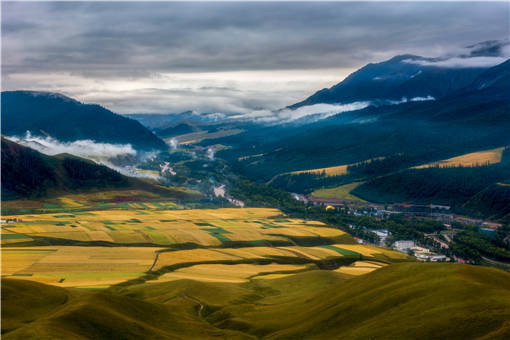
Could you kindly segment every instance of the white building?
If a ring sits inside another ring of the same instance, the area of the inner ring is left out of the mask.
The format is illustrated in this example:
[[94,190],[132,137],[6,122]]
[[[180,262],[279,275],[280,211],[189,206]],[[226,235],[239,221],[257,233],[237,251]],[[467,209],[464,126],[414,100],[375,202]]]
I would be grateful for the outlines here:
[[380,243],[380,244],[384,244],[386,239],[389,235],[390,234],[389,231],[384,229],[378,230],[373,229],[368,231],[375,233],[378,237],[379,235]]
[[398,240],[400,241],[396,241],[393,245],[393,248],[400,251],[407,251],[407,249],[414,247],[415,247],[415,242],[411,240]]

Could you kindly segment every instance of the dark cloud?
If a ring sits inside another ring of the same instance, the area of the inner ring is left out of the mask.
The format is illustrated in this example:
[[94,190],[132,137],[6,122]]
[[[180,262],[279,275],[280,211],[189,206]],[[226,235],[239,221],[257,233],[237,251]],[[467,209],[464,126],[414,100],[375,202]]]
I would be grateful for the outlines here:
[[[3,2],[2,7],[2,76],[5,87],[22,86],[20,75],[65,73],[77,77],[85,77],[97,82],[113,79],[138,80],[170,73],[191,73],[270,70],[352,69],[402,53],[410,53],[428,56],[456,54],[461,47],[475,44],[483,41],[509,39],[509,6],[508,2],[490,3],[460,3],[456,2],[432,3],[407,2],[403,3],[337,3],[333,2],[311,3],[233,3],[229,2],[207,3],[158,2],[154,3],[32,2]],[[203,84],[202,91],[218,90],[221,86],[231,89],[233,84]],[[479,48],[493,51],[496,47],[490,44]],[[33,81],[29,85],[36,86]]]

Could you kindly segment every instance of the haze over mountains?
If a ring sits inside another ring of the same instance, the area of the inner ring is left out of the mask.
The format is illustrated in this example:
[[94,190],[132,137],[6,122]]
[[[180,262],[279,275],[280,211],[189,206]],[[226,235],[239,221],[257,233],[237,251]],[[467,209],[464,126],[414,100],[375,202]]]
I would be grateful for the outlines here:
[[90,139],[96,142],[120,144],[130,144],[137,149],[144,150],[150,150],[154,149],[161,150],[166,148],[165,144],[138,122],[114,113],[98,105],[92,104],[83,104],[75,100],[60,94],[44,92],[22,91],[2,92],[2,134],[22,136],[28,131],[35,136],[50,136],[62,142],[67,142]]

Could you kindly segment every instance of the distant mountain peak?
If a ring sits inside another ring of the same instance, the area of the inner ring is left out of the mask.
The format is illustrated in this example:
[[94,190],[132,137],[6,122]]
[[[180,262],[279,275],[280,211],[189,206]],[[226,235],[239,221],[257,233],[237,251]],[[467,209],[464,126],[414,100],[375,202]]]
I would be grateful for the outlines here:
[[449,67],[443,66],[442,62],[449,58],[429,58],[411,54],[402,54],[378,63],[370,63],[354,72],[347,77],[341,82],[327,89],[322,89],[303,101],[287,107],[294,110],[299,107],[323,103],[334,104],[346,104],[363,101],[396,103],[404,98],[411,100],[415,98],[441,98],[467,86],[473,82],[479,74],[489,67]]
[[77,103],[82,103],[70,97],[60,93],[54,92],[45,91],[23,90],[17,90],[15,91],[3,91],[3,93],[17,93],[21,94],[30,95],[34,97],[45,97],[59,99],[66,101],[69,101]]

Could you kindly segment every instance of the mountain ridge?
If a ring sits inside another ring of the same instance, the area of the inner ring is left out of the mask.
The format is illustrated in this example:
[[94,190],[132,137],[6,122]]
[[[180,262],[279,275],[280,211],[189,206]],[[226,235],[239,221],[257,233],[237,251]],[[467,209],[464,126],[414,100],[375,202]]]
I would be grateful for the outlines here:
[[50,136],[63,142],[69,142],[82,139],[87,139],[105,143],[122,144],[130,144],[137,150],[164,150],[168,148],[165,143],[137,121],[117,114],[97,104],[84,104],[74,99],[58,93],[27,91],[5,91],[1,93],[2,125],[2,131],[3,135],[18,136],[24,135],[28,131],[35,136]]

